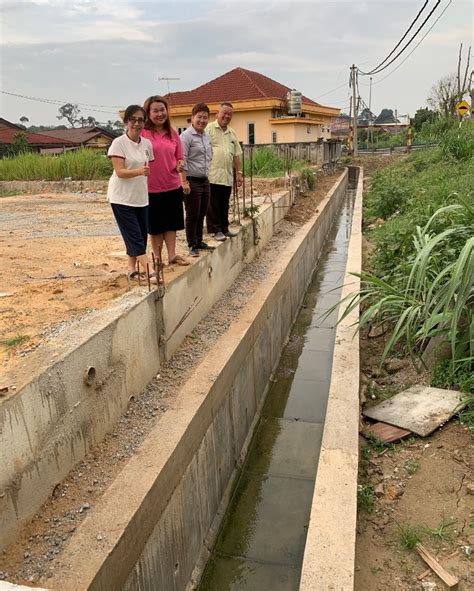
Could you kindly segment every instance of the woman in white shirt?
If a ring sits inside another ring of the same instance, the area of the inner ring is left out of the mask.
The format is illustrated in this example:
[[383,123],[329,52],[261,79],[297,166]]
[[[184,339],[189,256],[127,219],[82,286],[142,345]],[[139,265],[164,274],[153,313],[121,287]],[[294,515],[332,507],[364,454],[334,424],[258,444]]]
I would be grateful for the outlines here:
[[109,181],[107,198],[110,203],[118,226],[125,244],[128,257],[128,279],[139,279],[139,273],[137,269],[137,262],[141,265],[143,272],[152,268],[146,254],[148,219],[148,193],[147,178],[150,171],[149,162],[155,159],[150,141],[140,135],[144,127],[146,114],[143,108],[137,105],[130,105],[125,111],[123,119],[126,126],[126,133],[120,137],[114,139],[107,154],[111,159],[114,169],[112,176]]

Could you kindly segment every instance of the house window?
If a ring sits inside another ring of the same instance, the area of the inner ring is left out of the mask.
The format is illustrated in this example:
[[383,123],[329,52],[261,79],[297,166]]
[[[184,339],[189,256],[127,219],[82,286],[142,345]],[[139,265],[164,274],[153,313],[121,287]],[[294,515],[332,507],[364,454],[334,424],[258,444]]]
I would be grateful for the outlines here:
[[311,132],[311,126],[308,125],[307,128],[307,134],[310,134]]
[[248,144],[250,145],[254,145],[255,143],[255,124],[253,123],[248,123]]
[[184,127],[178,127],[177,130],[179,135],[180,135],[188,128]]
[[272,143],[274,143],[274,144],[278,142],[277,137],[277,133],[276,131],[272,131]]

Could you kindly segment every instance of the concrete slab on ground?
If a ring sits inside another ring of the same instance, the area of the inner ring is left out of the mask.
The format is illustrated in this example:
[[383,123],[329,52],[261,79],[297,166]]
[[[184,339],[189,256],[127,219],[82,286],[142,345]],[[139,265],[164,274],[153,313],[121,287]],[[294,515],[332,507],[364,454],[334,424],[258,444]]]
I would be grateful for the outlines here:
[[364,415],[370,418],[409,430],[423,437],[428,435],[448,421],[462,406],[461,392],[430,387],[420,385],[416,385],[364,411]]

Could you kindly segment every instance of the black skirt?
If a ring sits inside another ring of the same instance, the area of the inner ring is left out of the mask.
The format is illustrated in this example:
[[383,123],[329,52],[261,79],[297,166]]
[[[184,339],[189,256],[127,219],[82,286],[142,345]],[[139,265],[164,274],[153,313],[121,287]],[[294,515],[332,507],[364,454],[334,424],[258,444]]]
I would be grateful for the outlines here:
[[148,224],[148,234],[153,235],[163,234],[168,231],[184,230],[183,192],[181,187],[170,191],[155,193],[149,193]]

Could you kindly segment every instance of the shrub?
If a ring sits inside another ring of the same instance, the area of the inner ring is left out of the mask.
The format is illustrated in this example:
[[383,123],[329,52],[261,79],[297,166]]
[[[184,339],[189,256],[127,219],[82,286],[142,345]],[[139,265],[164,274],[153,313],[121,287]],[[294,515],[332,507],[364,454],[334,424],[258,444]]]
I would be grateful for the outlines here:
[[456,160],[468,160],[474,156],[474,122],[466,121],[458,129],[454,128],[447,132],[441,139],[440,144],[443,154]]

